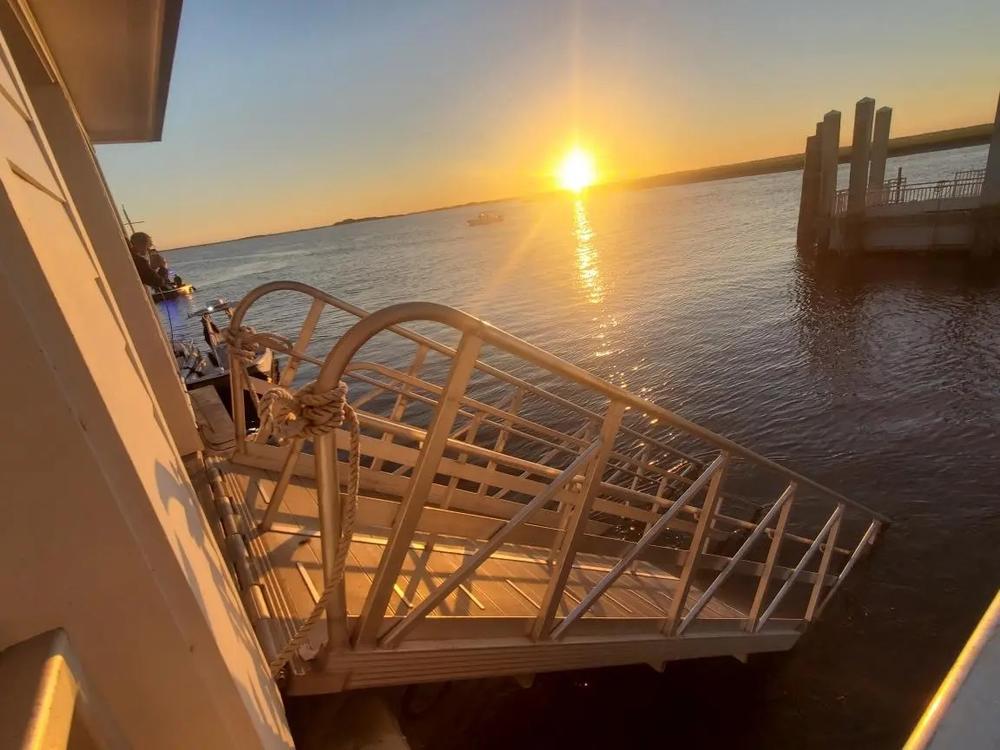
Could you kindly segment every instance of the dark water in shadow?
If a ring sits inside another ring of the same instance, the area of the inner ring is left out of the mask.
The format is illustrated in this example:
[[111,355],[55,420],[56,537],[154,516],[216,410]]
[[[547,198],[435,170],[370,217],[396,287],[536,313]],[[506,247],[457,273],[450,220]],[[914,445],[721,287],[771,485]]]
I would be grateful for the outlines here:
[[[461,210],[230,243],[169,254],[169,261],[200,288],[199,300],[220,295],[235,299],[259,283],[280,278],[301,279],[369,309],[416,298],[459,306],[815,478],[891,516],[895,522],[870,559],[857,569],[821,621],[790,654],[752,658],[746,667],[731,659],[671,664],[662,675],[642,667],[540,677],[530,691],[495,682],[462,686],[441,698],[438,725],[414,722],[414,730],[433,747],[659,746],[668,741],[695,740],[704,747],[891,747],[900,745],[1000,582],[1000,558],[992,547],[1000,531],[1000,279],[996,267],[948,261],[885,258],[849,264],[802,259],[793,248],[800,175],[793,173],[637,192],[501,205],[505,223],[469,229]],[[913,181],[983,165],[986,150],[978,148],[901,159]],[[292,323],[279,301],[264,310],[273,330]],[[177,328],[187,308],[182,303],[170,309]]]

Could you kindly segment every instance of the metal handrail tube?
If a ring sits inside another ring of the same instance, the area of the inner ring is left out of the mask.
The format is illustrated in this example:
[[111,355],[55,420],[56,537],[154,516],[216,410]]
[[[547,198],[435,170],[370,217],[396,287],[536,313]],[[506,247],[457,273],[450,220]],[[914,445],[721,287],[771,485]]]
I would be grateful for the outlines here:
[[603,443],[599,437],[591,443],[572,463],[563,470],[540,492],[492,535],[487,542],[472,555],[454,572],[411,611],[380,640],[381,645],[391,645],[438,605],[463,582],[468,575],[473,571],[504,543],[514,530],[527,520],[529,516],[554,498],[556,494],[564,485],[578,477],[579,472],[593,457]]
[[[284,280],[265,283],[248,292],[235,308],[230,324],[231,331],[238,330],[252,304],[266,295],[280,291],[295,291],[320,300],[331,306],[363,320],[372,314],[367,311],[302,282]],[[600,414],[486,363],[477,361],[475,366],[478,370],[594,420],[599,423],[603,418]],[[385,329],[446,356],[453,358],[456,352],[454,348],[398,325],[391,325]],[[655,438],[624,425],[620,432],[651,442],[664,450],[673,452],[701,467],[703,462],[672,447]],[[303,353],[295,354],[310,362],[315,361]],[[410,323],[420,318],[410,318]]]
[[821,494],[885,522],[889,520],[884,515],[809,478],[674,413],[597,377],[585,370],[457,309],[436,303],[412,302],[389,306],[360,320],[345,333],[329,353],[317,379],[317,386],[320,390],[330,388],[338,382],[353,357],[364,344],[383,330],[391,330],[403,323],[424,320],[448,325],[463,333],[476,335],[486,343],[497,347],[584,386],[626,406],[649,414],[720,449],[767,468]]

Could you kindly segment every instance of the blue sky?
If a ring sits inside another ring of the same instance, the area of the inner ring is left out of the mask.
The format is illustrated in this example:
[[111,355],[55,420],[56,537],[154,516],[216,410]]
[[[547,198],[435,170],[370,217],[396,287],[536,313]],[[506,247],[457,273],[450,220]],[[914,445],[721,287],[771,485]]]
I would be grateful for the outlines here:
[[1000,3],[970,0],[813,3],[763,0],[754,3],[552,0],[529,2],[282,2],[186,0],[184,7],[162,143],[99,147],[98,154],[117,199],[143,220],[163,247],[328,223],[349,216],[398,212],[551,189],[553,163],[576,141],[595,152],[602,179],[618,179],[799,151],[813,122],[831,107],[843,110],[847,135],[854,101],[866,94],[894,107],[894,135],[989,121],[1000,89]]

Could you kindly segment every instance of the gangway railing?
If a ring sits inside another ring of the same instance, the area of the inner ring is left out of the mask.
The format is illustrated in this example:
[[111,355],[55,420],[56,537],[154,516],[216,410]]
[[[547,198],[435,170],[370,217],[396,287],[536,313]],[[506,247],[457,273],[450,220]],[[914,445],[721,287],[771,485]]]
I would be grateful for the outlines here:
[[[670,640],[705,632],[704,612],[718,604],[748,639],[777,623],[784,629],[801,628],[816,619],[888,522],[884,514],[459,310],[432,303],[405,303],[371,313],[299,282],[273,282],[251,291],[236,308],[230,329],[232,408],[236,431],[235,460],[279,470],[268,505],[256,520],[260,534],[272,529],[283,499],[294,481],[315,478],[325,587],[334,593],[326,602],[327,668],[348,653],[390,650],[414,639],[426,644],[440,632],[424,625],[458,589],[467,591],[479,567],[513,543],[543,550],[550,575],[523,637],[531,644],[568,642],[604,630],[594,613],[598,604],[625,616],[631,611],[615,588],[642,563],[661,569],[670,594],[648,615],[628,625]],[[387,539],[359,612],[348,616],[342,581],[333,580],[343,517],[351,440],[342,428],[279,446],[267,429],[250,429],[242,393],[259,398],[273,386],[248,377],[244,365],[247,348],[266,346],[287,357],[278,385],[288,387],[312,374],[316,393],[347,382],[359,421],[360,520],[378,515],[365,509],[392,505],[391,521],[381,520]],[[442,580],[427,581],[428,595],[402,613],[389,607],[407,556],[426,534],[461,537],[475,549]],[[255,331],[247,326],[264,297],[301,294],[309,305],[297,330]],[[570,593],[566,582],[583,556],[594,556],[597,580],[584,595]],[[459,339],[453,347],[409,328],[439,328]],[[315,340],[321,318],[329,312],[331,332]]]

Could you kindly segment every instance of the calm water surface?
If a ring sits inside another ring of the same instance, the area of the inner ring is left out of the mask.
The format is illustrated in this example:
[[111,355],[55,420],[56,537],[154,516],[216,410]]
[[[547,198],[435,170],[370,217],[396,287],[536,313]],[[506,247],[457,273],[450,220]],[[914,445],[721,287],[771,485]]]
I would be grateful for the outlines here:
[[[415,744],[432,747],[643,746],[691,740],[703,747],[892,747],[900,745],[1000,582],[1000,559],[995,548],[1000,530],[1000,279],[994,267],[972,267],[965,262],[885,258],[848,266],[804,260],[793,248],[800,172],[642,191],[498,204],[504,223],[467,228],[465,209],[245,240],[170,253],[169,263],[201,289],[195,303],[218,295],[234,300],[262,282],[284,278],[305,281],[370,310],[400,301],[427,300],[458,306],[890,514],[895,523],[867,562],[860,566],[821,622],[791,653],[753,658],[746,667],[730,659],[673,664],[662,675],[641,667],[539,677],[529,691],[499,680],[465,687],[442,696],[437,713],[444,725],[412,720]],[[889,173],[901,163],[911,182],[985,164],[984,147],[890,160]],[[277,330],[292,321],[278,304],[266,312]],[[187,306],[171,306],[171,324],[180,329]]]

